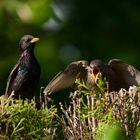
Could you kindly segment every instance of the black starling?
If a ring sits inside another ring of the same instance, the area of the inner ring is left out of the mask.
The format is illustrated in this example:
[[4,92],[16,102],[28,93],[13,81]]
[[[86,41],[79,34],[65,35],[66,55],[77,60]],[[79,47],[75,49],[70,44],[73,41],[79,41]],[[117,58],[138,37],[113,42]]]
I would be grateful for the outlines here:
[[108,64],[104,64],[101,60],[92,60],[89,65],[89,63],[88,62],[84,60],[82,61],[78,61],[70,63],[64,70],[56,75],[46,87],[43,92],[44,92],[45,95],[48,95],[54,92],[70,87],[70,86],[74,85],[76,78],[80,78],[82,82],[83,81],[84,81],[89,89],[89,90],[93,90],[97,84],[98,75],[101,73],[103,77],[106,77],[106,79],[109,85],[109,91],[117,91],[121,89],[122,88],[124,88],[128,90],[129,86],[137,85],[140,84],[140,73],[137,69],[123,61],[118,59],[113,59],[109,61]]
[[29,35],[24,35],[21,39],[19,45],[20,45],[21,53],[20,57],[16,65],[15,65],[8,78],[5,94],[5,95],[9,97],[13,92],[15,94],[11,97],[13,97],[17,99],[20,96],[21,99],[31,99],[35,96],[35,92],[40,76],[40,67],[35,57],[34,52],[35,43],[40,39],[38,38],[34,38],[33,36]]

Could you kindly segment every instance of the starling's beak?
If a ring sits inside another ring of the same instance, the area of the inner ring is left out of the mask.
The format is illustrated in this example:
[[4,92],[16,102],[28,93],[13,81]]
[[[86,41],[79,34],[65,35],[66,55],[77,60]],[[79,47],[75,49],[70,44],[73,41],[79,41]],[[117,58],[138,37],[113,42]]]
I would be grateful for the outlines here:
[[34,38],[29,42],[34,43],[36,42],[39,41],[39,38]]
[[100,69],[97,67],[93,69],[93,77],[95,80],[95,84],[97,81],[98,77],[100,73]]

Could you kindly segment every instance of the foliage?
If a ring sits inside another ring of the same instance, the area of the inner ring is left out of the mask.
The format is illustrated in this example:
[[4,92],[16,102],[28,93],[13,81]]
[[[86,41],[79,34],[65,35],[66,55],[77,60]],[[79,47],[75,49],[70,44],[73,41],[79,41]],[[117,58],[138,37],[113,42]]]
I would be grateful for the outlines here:
[[52,107],[49,109],[47,109],[43,104],[39,110],[38,111],[35,107],[35,104],[33,100],[30,102],[27,100],[24,101],[20,99],[18,100],[13,100],[12,98],[8,98],[8,99],[2,96],[0,98],[0,139],[3,140],[9,140],[27,139],[25,140],[35,139],[39,140],[40,139],[53,139],[55,135],[56,125],[57,124],[54,119],[57,111],[56,108]]
[[[121,139],[123,140],[128,139],[132,140],[132,139],[136,140],[139,136],[139,125],[140,117],[139,119],[140,109],[140,95],[139,97],[140,92],[139,88],[134,86],[129,88],[129,92],[122,88],[119,92],[109,92],[105,90],[103,94],[103,89],[99,88],[98,88],[92,92],[85,89],[85,84],[78,84],[83,87],[79,90],[78,90],[73,93],[71,93],[71,101],[72,99],[70,106],[66,107],[64,105],[60,104],[61,109],[63,113],[62,117],[60,118],[63,128],[64,134],[67,139],[79,140],[80,139],[85,140],[83,139],[89,140],[93,139],[94,140],[114,140]],[[79,82],[78,80],[77,83]],[[84,88],[85,90],[82,89]]]

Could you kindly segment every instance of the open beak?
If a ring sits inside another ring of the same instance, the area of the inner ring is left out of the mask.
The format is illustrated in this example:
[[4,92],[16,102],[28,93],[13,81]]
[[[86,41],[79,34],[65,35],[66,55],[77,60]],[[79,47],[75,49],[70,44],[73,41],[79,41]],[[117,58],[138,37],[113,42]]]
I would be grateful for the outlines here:
[[100,73],[100,69],[97,67],[93,69],[93,77],[95,80],[95,84],[97,81],[98,77]]
[[36,42],[39,41],[39,38],[34,38],[29,42],[34,43]]

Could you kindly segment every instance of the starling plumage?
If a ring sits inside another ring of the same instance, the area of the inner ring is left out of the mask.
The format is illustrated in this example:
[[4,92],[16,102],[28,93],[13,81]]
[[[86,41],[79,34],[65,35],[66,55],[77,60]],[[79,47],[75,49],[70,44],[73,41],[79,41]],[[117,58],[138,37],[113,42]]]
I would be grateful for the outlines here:
[[33,36],[29,35],[24,35],[21,39],[19,44],[20,46],[21,52],[20,57],[16,65],[15,65],[8,78],[5,94],[5,95],[9,97],[13,92],[15,94],[11,97],[18,98],[19,98],[20,95],[21,100],[22,99],[26,99],[24,98],[31,99],[35,96],[35,94],[36,88],[39,81],[40,75],[40,67],[35,57],[34,53],[35,43],[40,39],[38,38],[34,38]]
[[84,81],[89,90],[94,90],[97,84],[98,75],[101,73],[103,77],[105,77],[107,82],[108,82],[109,87],[109,91],[117,91],[121,89],[122,88],[128,89],[131,86],[140,84],[140,72],[135,68],[131,65],[121,60],[117,59],[112,59],[106,64],[105,64],[100,60],[92,60],[89,64],[88,62],[84,60],[80,61],[76,61],[71,63],[62,71],[56,75],[46,87],[43,92],[44,92],[45,95],[48,95],[52,93],[69,87],[75,84],[75,80],[79,77],[81,81]]

